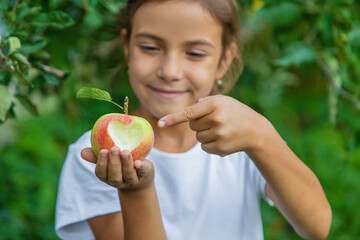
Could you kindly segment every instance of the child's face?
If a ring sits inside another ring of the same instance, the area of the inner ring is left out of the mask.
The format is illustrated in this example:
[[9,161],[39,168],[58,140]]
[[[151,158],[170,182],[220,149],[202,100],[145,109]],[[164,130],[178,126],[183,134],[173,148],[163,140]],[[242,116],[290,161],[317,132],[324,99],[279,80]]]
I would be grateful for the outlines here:
[[[222,55],[222,26],[198,3],[186,1],[169,1],[162,3],[152,3],[141,6],[134,15],[131,35],[129,41],[124,47],[128,62],[130,82],[132,87],[140,102],[142,110],[148,111],[152,116],[159,118],[167,114],[181,109],[194,103],[201,97],[208,96],[213,87],[215,80],[221,79],[226,70],[220,60]],[[123,31],[124,38],[127,31]]]

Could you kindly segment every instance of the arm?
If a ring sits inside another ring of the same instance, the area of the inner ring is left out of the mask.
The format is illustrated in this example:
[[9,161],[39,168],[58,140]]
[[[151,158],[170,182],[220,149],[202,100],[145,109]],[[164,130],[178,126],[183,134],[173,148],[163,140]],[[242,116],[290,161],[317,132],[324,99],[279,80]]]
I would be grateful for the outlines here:
[[114,147],[110,151],[102,149],[97,160],[90,147],[82,151],[82,156],[85,160],[96,163],[95,173],[98,178],[108,184],[118,189],[122,212],[118,213],[101,216],[90,219],[89,223],[97,239],[160,239],[166,239],[165,232],[163,226],[154,183],[154,168],[150,161],[146,160],[139,160],[133,161],[130,152],[126,151],[120,152],[118,148]]
[[263,118],[264,124],[257,138],[253,146],[256,146],[247,152],[264,177],[268,181],[265,190],[267,195],[275,204],[279,210],[294,228],[299,235],[307,239],[326,239],[330,228],[332,216],[331,209],[320,183],[315,175],[291,150],[268,121]]
[[108,215],[103,215],[92,218],[88,220],[89,225],[94,235],[97,240],[112,240],[117,239],[122,240],[124,239],[124,235],[123,220],[122,212],[115,212],[117,213],[106,214]]
[[196,136],[202,147],[206,152],[222,156],[241,151],[245,151],[253,161],[267,181],[266,193],[274,202],[277,207],[294,228],[296,232],[304,238],[313,239],[324,239],[328,234],[332,218],[330,205],[316,176],[290,149],[282,139],[272,125],[262,116],[244,104],[230,97],[219,95],[204,98],[195,104],[179,111],[168,115],[159,120],[158,127],[168,127],[180,123],[188,121],[190,128],[196,132]]
[[166,239],[157,198],[154,183],[148,188],[144,189],[141,191],[119,191],[119,195],[121,203],[124,221],[125,239],[151,239],[149,240],[158,239]]

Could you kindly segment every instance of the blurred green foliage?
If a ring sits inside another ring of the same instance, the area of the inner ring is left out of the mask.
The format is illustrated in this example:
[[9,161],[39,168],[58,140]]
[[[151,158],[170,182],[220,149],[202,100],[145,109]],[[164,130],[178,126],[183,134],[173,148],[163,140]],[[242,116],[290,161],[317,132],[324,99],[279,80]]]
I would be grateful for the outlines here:
[[[54,215],[58,176],[69,144],[73,142],[85,131],[91,128],[96,119],[104,113],[119,111],[116,107],[99,101],[75,99],[76,91],[82,86],[97,87],[109,91],[117,103],[127,95],[131,98],[130,110],[136,108],[137,103],[129,85],[119,40],[119,28],[116,18],[118,12],[125,5],[125,0],[81,0],[30,0],[26,1],[0,0],[0,119],[3,123],[0,127],[0,223],[0,239],[57,239],[54,230]],[[248,105],[268,118],[293,150],[318,176],[333,209],[333,221],[328,239],[355,239],[360,233],[360,215],[356,214],[360,193],[360,96],[360,4],[354,0],[304,0],[298,1],[276,0],[244,0],[240,2],[243,43],[244,72],[237,84],[229,94]],[[265,239],[300,239],[280,214],[263,202],[262,206]]]

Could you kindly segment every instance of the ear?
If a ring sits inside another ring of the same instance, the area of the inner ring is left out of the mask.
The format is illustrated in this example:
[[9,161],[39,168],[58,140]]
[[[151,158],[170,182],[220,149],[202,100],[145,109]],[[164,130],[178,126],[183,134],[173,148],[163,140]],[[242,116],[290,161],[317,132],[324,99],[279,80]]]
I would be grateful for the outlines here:
[[223,77],[229,69],[232,62],[234,58],[237,51],[237,47],[235,43],[233,41],[226,49],[219,64],[216,74],[216,79],[218,80],[223,78]]
[[124,27],[121,31],[121,38],[123,46],[123,48],[125,56],[126,61],[128,62],[129,58],[129,43],[127,39],[128,39],[128,33],[126,29]]

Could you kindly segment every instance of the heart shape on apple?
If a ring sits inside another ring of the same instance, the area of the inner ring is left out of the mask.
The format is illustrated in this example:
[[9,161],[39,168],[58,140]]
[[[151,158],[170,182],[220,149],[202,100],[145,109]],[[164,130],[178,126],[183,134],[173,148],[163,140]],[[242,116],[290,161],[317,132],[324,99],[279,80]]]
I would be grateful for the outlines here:
[[121,151],[126,150],[130,151],[134,160],[140,160],[145,158],[149,153],[153,145],[154,139],[154,135],[153,130],[149,122],[143,118],[124,114],[113,113],[104,115],[97,120],[92,130],[91,139],[92,148],[95,155],[98,156],[100,149],[109,149],[115,146],[119,147]]

